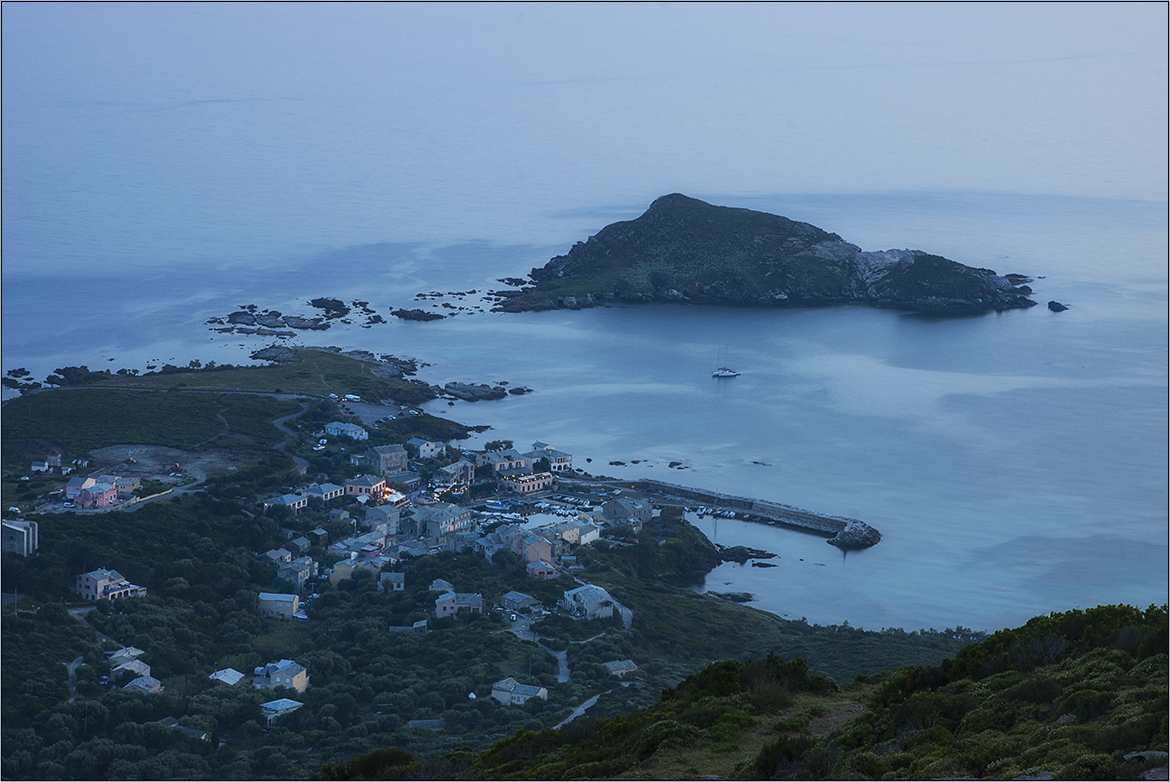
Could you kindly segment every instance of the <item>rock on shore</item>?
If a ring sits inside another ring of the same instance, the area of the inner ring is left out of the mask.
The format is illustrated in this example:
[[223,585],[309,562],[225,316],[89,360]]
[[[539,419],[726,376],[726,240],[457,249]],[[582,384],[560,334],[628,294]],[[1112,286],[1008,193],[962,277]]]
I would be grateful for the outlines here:
[[493,387],[485,384],[467,384],[456,382],[448,382],[443,388],[443,392],[449,395],[465,401],[475,401],[500,399],[507,396],[507,390],[500,386]]

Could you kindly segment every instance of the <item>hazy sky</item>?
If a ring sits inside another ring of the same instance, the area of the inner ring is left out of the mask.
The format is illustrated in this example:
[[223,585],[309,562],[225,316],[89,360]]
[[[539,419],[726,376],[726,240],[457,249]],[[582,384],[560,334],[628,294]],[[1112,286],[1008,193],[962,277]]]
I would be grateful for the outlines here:
[[[914,190],[973,190],[1165,200],[1167,188],[1167,7],[1166,3],[723,4],[44,4],[3,4],[3,154],[6,251],[20,241],[139,220],[143,230],[174,231],[163,215],[196,214],[225,234],[249,225],[280,235],[317,220],[338,228],[323,240],[339,244],[391,237],[376,223],[384,212],[413,227],[467,205],[455,219],[471,233],[495,239],[538,212],[617,204],[643,204],[665,192],[736,195]],[[269,215],[260,204],[282,203]]]

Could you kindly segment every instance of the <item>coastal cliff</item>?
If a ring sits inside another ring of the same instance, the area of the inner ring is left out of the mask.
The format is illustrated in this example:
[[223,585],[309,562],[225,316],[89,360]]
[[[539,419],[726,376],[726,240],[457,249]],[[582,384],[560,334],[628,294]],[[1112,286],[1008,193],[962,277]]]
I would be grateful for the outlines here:
[[970,267],[920,250],[865,251],[811,224],[748,209],[715,206],[677,193],[657,198],[643,215],[633,220],[613,223],[531,273],[532,285],[513,292],[494,309],[505,312],[591,307],[610,302],[674,302],[752,306],[812,306],[850,303],[936,313],[959,313],[1034,307],[1022,275],[999,276],[994,271]]

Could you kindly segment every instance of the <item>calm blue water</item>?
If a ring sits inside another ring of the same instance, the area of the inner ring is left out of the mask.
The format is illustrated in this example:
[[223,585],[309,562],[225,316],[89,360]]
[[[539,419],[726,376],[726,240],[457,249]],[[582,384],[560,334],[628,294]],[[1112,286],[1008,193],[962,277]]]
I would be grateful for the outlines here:
[[[429,324],[394,322],[370,329],[338,327],[293,342],[337,345],[418,357],[429,364],[419,376],[430,382],[501,380],[533,387],[537,393],[490,403],[429,403],[433,412],[493,428],[477,440],[549,441],[595,472],[622,477],[646,476],[860,518],[884,532],[881,545],[846,557],[816,537],[735,522],[699,522],[719,543],[751,545],[781,554],[779,569],[725,565],[710,575],[705,588],[753,592],[760,608],[829,625],[997,628],[1039,613],[1107,602],[1162,603],[1167,587],[1165,224],[1158,204],[937,193],[921,196],[777,197],[771,208],[832,228],[865,247],[925,246],[978,265],[1038,275],[1036,298],[1065,300],[1073,309],[1056,315],[1042,307],[969,318],[934,320],[862,307],[786,310],[647,306],[511,315],[467,313]],[[227,274],[196,268],[134,281],[107,278],[92,303],[68,303],[34,279],[5,279],[4,369],[26,365],[38,377],[63,364],[142,368],[147,360],[245,361],[248,352],[272,340],[212,334],[202,322],[247,302],[295,313],[317,294],[366,299],[379,311],[408,304],[417,291],[499,288],[493,278],[522,273],[554,249],[470,244],[437,249],[389,245],[286,258],[286,270]],[[925,241],[889,242],[891,204]],[[743,374],[732,381],[715,381],[709,371],[721,353]],[[1114,261],[1104,269],[1095,261],[1105,253]]]
[[[725,521],[697,521],[716,540],[777,552],[780,568],[720,567],[705,588],[754,592],[760,608],[829,625],[1001,628],[1040,613],[1107,602],[1162,603],[1167,599],[1167,239],[1163,6],[1061,7],[1052,35],[1005,37],[1002,32],[1040,24],[1010,5],[980,11],[1006,18],[982,25],[963,8],[925,7],[912,29],[934,47],[905,47],[906,8],[873,6],[862,24],[831,4],[742,6],[705,21],[703,8],[624,7],[616,21],[593,9],[552,6],[78,6],[4,5],[2,370],[26,366],[38,380],[64,364],[113,369],[196,359],[240,363],[269,339],[213,334],[203,323],[248,303],[301,315],[317,295],[366,300],[384,316],[422,292],[498,289],[497,277],[520,276],[611,222],[635,217],[668,191],[809,221],[869,250],[911,246],[973,265],[1036,276],[1036,309],[941,321],[863,308],[772,310],[651,306],[510,315],[466,313],[439,322],[339,328],[293,340],[413,356],[427,363],[422,380],[523,383],[537,393],[490,403],[430,403],[433,411],[493,429],[479,438],[550,442],[595,472],[651,477],[861,518],[884,532],[881,545],[846,557],[816,537]],[[744,374],[727,383],[709,377],[719,354]],[[778,34],[827,26],[837,37]],[[1051,298],[1073,307],[1055,315],[1042,306]]]

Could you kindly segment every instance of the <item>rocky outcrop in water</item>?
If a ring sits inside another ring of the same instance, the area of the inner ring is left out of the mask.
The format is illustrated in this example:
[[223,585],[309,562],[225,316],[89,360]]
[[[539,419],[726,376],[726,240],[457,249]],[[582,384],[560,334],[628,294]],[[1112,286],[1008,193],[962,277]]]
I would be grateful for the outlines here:
[[1047,303],[1048,309],[1053,312],[1061,312],[1067,310],[1069,307],[1057,301],[1053,300]]
[[1023,275],[1001,276],[988,269],[973,268],[917,249],[867,252],[816,226],[761,212],[712,205],[677,193],[657,199],[640,218],[612,224],[530,273],[535,285],[506,293],[494,310],[508,312],[555,309],[581,309],[611,302],[670,302],[756,306],[806,306],[851,303],[937,313],[961,313],[1029,307],[1036,304],[1026,296],[1032,290],[1013,281],[1027,280]]
[[731,561],[743,564],[752,559],[766,559],[775,558],[776,554],[748,547],[742,546],[725,547],[719,546],[719,550],[722,557],[723,561]]
[[404,320],[417,321],[431,321],[445,318],[443,314],[428,312],[421,309],[413,309],[409,310],[403,309],[396,309],[391,312],[392,315]]
[[494,387],[483,384],[467,384],[456,382],[448,382],[443,388],[443,392],[449,395],[465,401],[475,401],[500,399],[507,396],[507,390],[499,386]]
[[851,550],[867,548],[877,544],[881,539],[881,533],[860,520],[849,520],[844,528],[826,542],[844,550]]

